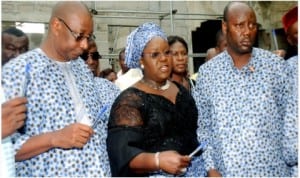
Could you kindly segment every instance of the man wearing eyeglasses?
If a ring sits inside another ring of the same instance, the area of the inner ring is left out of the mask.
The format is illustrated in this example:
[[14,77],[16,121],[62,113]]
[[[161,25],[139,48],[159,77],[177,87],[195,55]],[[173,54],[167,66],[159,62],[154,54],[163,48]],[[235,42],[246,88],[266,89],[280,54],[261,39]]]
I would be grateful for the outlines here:
[[2,84],[7,100],[17,96],[23,96],[27,97],[27,116],[24,130],[25,134],[17,133],[12,136],[13,141],[16,152],[16,176],[27,177],[61,177],[107,177],[111,176],[106,149],[106,127],[111,104],[118,93],[114,88],[113,84],[108,81],[95,82],[95,78],[84,62],[79,57],[84,51],[88,49],[88,43],[94,39],[93,30],[93,19],[87,7],[81,2],[59,2],[54,6],[49,23],[49,28],[48,33],[40,47],[24,54],[12,60],[3,66],[2,73]]
[[103,58],[102,57],[97,50],[97,46],[94,40],[89,43],[88,51],[87,49],[80,57],[85,61],[89,68],[93,73],[95,77],[99,75],[99,59]]

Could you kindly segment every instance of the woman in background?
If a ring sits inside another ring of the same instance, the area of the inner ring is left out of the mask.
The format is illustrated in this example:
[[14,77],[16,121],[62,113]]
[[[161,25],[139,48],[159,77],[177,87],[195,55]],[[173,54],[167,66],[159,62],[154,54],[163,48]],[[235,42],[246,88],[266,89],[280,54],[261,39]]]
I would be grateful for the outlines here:
[[172,67],[172,71],[170,76],[170,80],[178,83],[185,87],[187,90],[191,91],[194,85],[195,81],[194,81],[188,77],[188,47],[186,42],[182,37],[176,36],[168,36],[168,42],[170,47],[170,51],[172,58],[173,62]]

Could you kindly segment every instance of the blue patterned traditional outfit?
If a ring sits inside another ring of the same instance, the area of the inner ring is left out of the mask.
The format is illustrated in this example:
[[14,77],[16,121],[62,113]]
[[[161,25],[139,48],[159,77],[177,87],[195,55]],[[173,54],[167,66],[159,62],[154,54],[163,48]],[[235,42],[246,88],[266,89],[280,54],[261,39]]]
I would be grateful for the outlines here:
[[17,176],[40,177],[47,176],[51,177],[62,176],[71,177],[75,176],[96,177],[111,176],[106,147],[107,123],[111,104],[120,91],[110,82],[106,80],[94,78],[91,72],[82,59],[78,59],[67,62],[61,62],[55,61],[47,57],[40,48],[38,48],[22,55],[6,64],[2,70],[2,84],[5,93],[8,99],[22,95],[26,96],[28,100],[28,104],[27,119],[25,125],[25,134],[17,134],[13,136],[15,151],[19,150],[23,143],[31,137],[37,135],[48,132],[52,132],[63,128],[73,123],[77,122],[76,117],[78,113],[76,99],[85,109],[85,116],[90,119],[95,133],[82,149],[77,148],[69,149],[54,148],[47,151],[30,159],[16,163],[16,172]]
[[227,51],[220,54],[200,67],[195,89],[193,93],[198,109],[199,114],[198,118],[198,136],[200,140],[207,140],[209,144],[207,149],[203,154],[206,170],[214,168],[218,170],[224,176],[242,176],[249,177],[264,176],[268,177],[281,176],[290,176],[290,169],[284,159],[283,151],[281,141],[283,138],[283,120],[286,102],[283,96],[287,93],[285,88],[287,79],[285,73],[285,64],[283,60],[270,52],[257,48],[253,48],[252,55],[249,63],[239,70],[235,67],[232,59]]
[[287,60],[287,68],[286,66],[287,71],[289,84],[286,85],[291,88],[289,88],[290,93],[288,94],[286,110],[286,114],[284,118],[284,136],[285,136],[283,140],[284,154],[286,160],[288,164],[288,165],[292,167],[292,176],[294,177],[298,177],[298,56],[294,56]]
[[[15,155],[12,142],[11,140],[11,136],[4,137],[6,138],[1,139],[1,147],[0,168],[0,177],[15,177]],[[4,91],[3,90],[1,86],[0,91],[0,99],[2,105],[5,101]]]
[[[154,153],[169,150],[174,150],[183,155],[188,155],[197,147],[199,143],[197,139],[197,109],[194,100],[188,91],[183,86],[176,84],[179,91],[176,96],[176,102],[174,103],[160,95],[148,93],[135,87],[130,87],[123,91],[116,99],[113,105],[108,125],[108,134],[107,145],[111,168],[112,176],[132,177],[141,176],[159,177],[170,176],[174,176],[163,171],[159,171],[146,173],[136,173],[132,171],[129,165],[130,161],[139,154],[144,152],[149,153]],[[127,37],[127,44],[125,52],[125,64],[130,68],[138,68],[140,65],[140,60],[145,47],[154,37],[161,37],[167,41],[167,37],[158,25],[151,22],[140,25]],[[199,154],[194,156],[186,172],[179,176],[193,176],[200,177],[205,176],[202,156]]]

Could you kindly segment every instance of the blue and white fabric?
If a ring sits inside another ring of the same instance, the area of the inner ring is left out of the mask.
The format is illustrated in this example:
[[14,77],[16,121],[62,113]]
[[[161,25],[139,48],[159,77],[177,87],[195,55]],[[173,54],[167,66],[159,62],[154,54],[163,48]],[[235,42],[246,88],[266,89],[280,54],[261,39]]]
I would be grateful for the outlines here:
[[203,154],[206,170],[214,168],[218,170],[224,176],[235,177],[233,176],[258,177],[285,177],[290,176],[290,168],[284,158],[282,142],[283,136],[283,129],[286,103],[285,96],[288,92],[286,87],[287,81],[287,77],[285,73],[285,62],[280,58],[271,52],[256,48],[253,49],[249,63],[240,69],[236,68],[230,55],[226,51],[220,54],[200,67],[195,88],[192,93],[196,102],[199,114],[198,125],[198,140],[206,140],[208,143],[208,148]]
[[145,47],[150,40],[154,37],[161,37],[166,40],[167,40],[167,38],[165,34],[159,26],[154,23],[150,22],[148,22],[141,25],[133,31],[130,34],[127,38],[127,43],[125,51],[125,63],[127,67],[132,68],[139,68],[140,64],[139,61],[142,55],[142,53]]
[[288,92],[287,99],[286,110],[286,114],[284,118],[284,130],[283,149],[284,154],[287,164],[292,167],[292,171],[291,176],[296,177],[298,177],[298,56],[293,56],[295,57],[292,57],[286,61],[287,65],[286,69],[287,69],[288,80],[289,82],[287,85],[289,93]]
[[[16,163],[16,175],[24,177],[42,177],[46,176],[53,177],[61,176],[68,177],[77,177],[81,176],[88,177],[103,177],[111,175],[106,148],[107,123],[111,105],[119,91],[111,82],[103,80],[96,80],[84,61],[78,58],[66,64],[70,70],[68,70],[75,79],[77,89],[91,121],[98,124],[93,126],[94,134],[82,149],[68,149],[54,148],[47,151],[30,159]],[[66,81],[70,79],[63,74],[62,67],[44,54],[40,48],[28,52],[12,60],[2,67],[2,85],[5,93],[8,99],[22,95],[26,96],[28,100],[28,105],[27,116],[25,126],[25,134],[17,134],[12,137],[14,145],[15,151],[19,150],[23,143],[27,141],[30,137],[44,133],[56,131],[76,122],[75,104],[71,97],[69,86]]]

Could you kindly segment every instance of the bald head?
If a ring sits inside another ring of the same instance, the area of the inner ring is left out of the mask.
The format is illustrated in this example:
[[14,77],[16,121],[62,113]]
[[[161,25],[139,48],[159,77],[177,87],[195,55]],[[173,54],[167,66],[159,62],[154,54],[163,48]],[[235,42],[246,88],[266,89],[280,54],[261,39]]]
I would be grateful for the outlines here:
[[84,3],[77,1],[61,1],[56,4],[53,9],[52,12],[51,18],[56,17],[60,17],[62,18],[67,17],[71,15],[78,14],[89,14],[91,17],[91,13],[90,13],[88,8]]
[[53,8],[51,16],[49,23],[49,28],[47,36],[41,46],[48,56],[59,61],[67,61],[77,59],[84,51],[88,49],[88,42],[94,38],[93,31],[93,19],[92,15],[89,11],[88,7],[84,3],[77,1],[63,1],[57,3]]
[[229,3],[228,3],[224,9],[223,15],[223,19],[226,23],[229,19],[229,12],[235,9],[239,9],[241,10],[246,9],[250,10],[254,12],[254,11],[247,3],[243,2],[231,2]]

